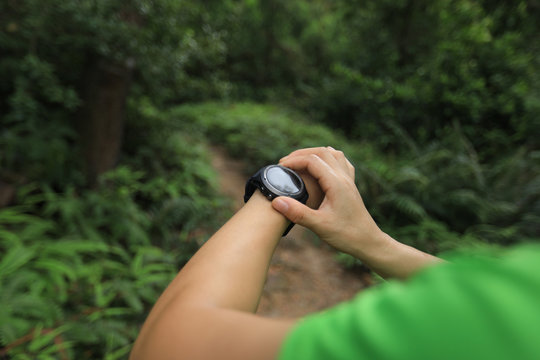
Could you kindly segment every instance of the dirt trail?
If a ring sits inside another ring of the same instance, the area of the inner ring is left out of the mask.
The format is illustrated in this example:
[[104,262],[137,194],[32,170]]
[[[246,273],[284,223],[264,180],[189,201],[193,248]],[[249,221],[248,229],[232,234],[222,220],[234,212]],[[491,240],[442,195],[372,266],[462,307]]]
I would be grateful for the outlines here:
[[[286,238],[281,241],[277,248],[272,260],[260,303],[258,313],[269,317],[298,317],[324,309],[343,301],[350,299],[369,282],[363,276],[345,270],[335,259],[335,253],[328,245],[316,241],[316,237],[307,230],[299,226],[295,226]],[[220,176],[219,182],[222,193],[233,199],[235,210],[241,207],[246,177],[242,162],[229,158],[221,148],[216,147],[212,149],[212,163]]]

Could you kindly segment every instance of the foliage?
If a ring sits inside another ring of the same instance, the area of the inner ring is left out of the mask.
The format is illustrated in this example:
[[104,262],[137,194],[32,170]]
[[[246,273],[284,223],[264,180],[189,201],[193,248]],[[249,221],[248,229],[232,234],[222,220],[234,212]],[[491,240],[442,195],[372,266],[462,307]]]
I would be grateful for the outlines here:
[[[0,61],[0,127],[0,179],[16,186],[19,190],[13,207],[0,211],[0,292],[2,312],[0,323],[0,344],[9,356],[19,358],[80,358],[124,358],[149,308],[180,266],[188,259],[221,219],[214,213],[226,204],[216,191],[215,178],[204,143],[201,139],[174,131],[174,127],[152,123],[155,119],[144,110],[144,94],[152,93],[152,103],[165,103],[174,99],[213,96],[227,90],[225,85],[213,71],[205,71],[203,76],[193,76],[193,65],[203,61],[210,70],[223,60],[222,36],[212,28],[204,11],[210,3],[203,4],[162,0],[125,3],[117,1],[50,1],[44,4],[31,0],[0,4],[0,17],[4,25],[0,31],[0,47],[4,56]],[[79,117],[88,75],[99,61],[127,68],[134,67],[122,156],[117,168],[103,175],[95,187],[87,189],[81,166],[80,136],[75,119]],[[203,32],[195,31],[202,22],[207,22]]]
[[[141,90],[159,92],[154,94],[155,99],[171,100],[169,91],[187,91],[186,81],[193,81],[188,73],[194,62],[212,69],[222,61],[224,49],[220,33],[213,28],[205,12],[220,3],[209,1],[203,5],[192,1],[179,2],[168,0],[147,1],[143,0],[129,2],[101,0],[63,1],[57,0],[49,1],[45,4],[34,0],[17,1],[2,3],[2,17],[7,23],[0,37],[0,45],[7,56],[0,66],[2,78],[8,80],[3,85],[4,94],[14,87],[11,79],[27,78],[28,72],[20,60],[40,61],[44,69],[35,69],[34,74],[41,77],[38,83],[48,90],[53,90],[56,84],[56,91],[46,91],[42,88],[35,89],[37,93],[61,104],[76,105],[78,89],[85,71],[92,61],[101,58],[127,66],[132,66],[136,68],[135,91],[140,94]],[[179,94],[174,94],[174,100],[178,99]],[[182,81],[182,88],[176,85]],[[56,56],[61,51],[63,56]]]
[[283,102],[343,131],[350,137],[370,140],[385,150],[403,151],[399,135],[390,130],[396,123],[406,130],[414,140],[424,146],[434,138],[451,137],[455,123],[460,123],[461,131],[473,143],[483,161],[509,152],[525,143],[530,148],[537,148],[537,142],[532,134],[538,132],[540,81],[537,70],[540,52],[536,39],[538,32],[538,8],[530,2],[520,1],[509,4],[493,1],[450,0],[356,1],[311,1],[255,0],[224,3],[226,11],[216,13],[216,27],[222,29],[227,59],[223,64],[230,79],[232,98]]
[[96,187],[91,189],[67,183],[60,191],[47,184],[48,178],[30,182],[19,189],[16,206],[0,210],[0,308],[0,344],[7,347],[9,355],[22,358],[34,358],[38,356],[56,358],[68,354],[69,358],[124,358],[136,336],[140,326],[151,306],[167,284],[203,241],[227,212],[221,211],[226,204],[216,191],[216,175],[211,167],[207,150],[200,138],[180,133],[172,126],[150,126],[154,118],[145,109],[137,109],[132,116],[122,160],[119,166],[101,177]]
[[[169,166],[170,178],[124,165],[104,175],[96,189],[80,189],[70,186],[60,193],[45,186],[28,185],[19,192],[19,206],[0,210],[0,309],[0,341],[10,349],[9,355],[33,358],[41,354],[48,354],[54,358],[65,352],[72,358],[123,358],[128,351],[146,314],[159,294],[207,235],[202,229],[212,230],[219,218],[215,213],[217,208],[225,203],[218,197],[209,178],[215,177],[202,160],[202,150],[184,146],[181,154],[179,144],[172,142],[169,154],[176,159]],[[177,155],[195,155],[187,161]],[[146,150],[156,150],[148,146]]]
[[[322,77],[308,110],[328,123],[346,129],[355,137],[366,138],[376,137],[385,149],[401,149],[399,137],[388,131],[388,126],[397,123],[422,145],[433,139],[451,135],[454,124],[459,121],[463,132],[478,150],[481,158],[489,158],[525,143],[532,147],[536,140],[530,135],[538,130],[538,102],[534,100],[540,88],[534,65],[539,49],[527,41],[519,25],[504,29],[496,28],[502,23],[494,21],[492,15],[477,2],[464,0],[460,1],[369,1],[344,7],[339,21],[334,22],[336,37],[343,41],[329,44],[328,52],[337,54],[336,59]],[[530,15],[525,4],[520,2],[514,6],[508,6],[508,12],[527,25],[530,34]]]
[[236,103],[232,104],[210,103],[199,105],[185,105],[171,109],[166,116],[170,117],[170,121],[189,128],[195,128],[202,132],[212,141],[224,145],[230,154],[245,160],[250,171],[259,167],[263,164],[271,163],[283,156],[298,148],[317,146],[321,144],[337,144],[344,141],[342,137],[331,131],[324,126],[308,123],[300,114],[282,107],[271,105],[259,105],[251,103]]
[[[99,64],[125,69],[132,73],[130,98],[137,98],[151,92],[155,104],[187,99],[224,96],[227,85],[213,69],[224,61],[224,48],[219,31],[213,29],[205,11],[212,3],[182,2],[167,0],[148,1],[144,0],[130,2],[102,0],[55,0],[44,3],[33,0],[1,2],[0,7],[0,19],[3,25],[0,31],[0,48],[3,55],[0,61],[0,127],[0,177],[19,180],[21,176],[33,179],[40,178],[55,186],[61,187],[66,183],[75,182],[80,185],[84,182],[80,158],[79,139],[76,126],[82,117],[81,105],[85,100],[89,78]],[[205,31],[196,31],[202,25]]]
[[272,105],[207,103],[198,105],[185,105],[169,110],[170,121],[189,127],[201,129],[211,140],[226,147],[230,153],[247,160],[251,172],[265,164],[272,163],[296,148],[315,146],[332,146],[343,150],[356,167],[356,180],[368,209],[383,229],[403,241],[423,250],[433,253],[482,242],[506,245],[526,241],[538,241],[538,224],[540,220],[539,202],[540,160],[536,152],[527,152],[525,148],[520,148],[507,158],[503,158],[495,164],[482,162],[470,142],[458,126],[453,129],[452,137],[433,141],[424,146],[417,143],[396,125],[395,131],[400,134],[409,151],[402,156],[381,152],[368,142],[352,142],[323,126],[311,124],[298,113]]
[[[19,190],[11,206],[0,210],[0,351],[14,358],[124,358],[144,317],[161,290],[220,220],[226,202],[218,195],[207,149],[207,138],[248,163],[250,172],[300,147],[328,145],[344,150],[356,167],[357,184],[370,211],[385,231],[409,244],[434,253],[465,246],[503,245],[540,240],[540,158],[538,147],[540,79],[539,75],[538,8],[531,1],[413,0],[390,1],[316,0],[183,1],[165,0],[49,0],[7,1],[0,3],[0,191],[5,181]],[[122,150],[117,168],[101,176],[95,187],[89,188],[83,173],[80,144],[85,137],[78,128],[92,70],[103,63],[131,73]],[[248,101],[270,101],[275,105],[257,104]],[[197,103],[214,99],[230,101]]]
[[[175,274],[178,264],[176,251],[170,252],[148,244],[131,243],[127,248],[109,241],[79,237],[72,230],[67,235],[61,223],[26,214],[25,206],[0,210],[0,251],[4,254],[0,262],[0,340],[4,346],[16,345],[8,353],[16,358],[56,358],[65,353],[70,358],[119,358],[127,353],[145,313],[162,290]],[[64,202],[60,206],[64,212],[69,212],[69,207]]]

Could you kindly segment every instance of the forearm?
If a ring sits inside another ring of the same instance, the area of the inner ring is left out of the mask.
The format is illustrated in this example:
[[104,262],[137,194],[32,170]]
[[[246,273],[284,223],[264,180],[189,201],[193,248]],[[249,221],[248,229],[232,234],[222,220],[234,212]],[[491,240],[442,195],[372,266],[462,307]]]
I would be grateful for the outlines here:
[[182,270],[163,295],[174,297],[176,301],[180,301],[252,312],[256,309],[266,276],[269,263],[275,248],[286,226],[286,221],[283,216],[272,209],[270,202],[263,197],[260,193],[256,192],[247,204],[240,210],[199,250]]
[[387,234],[381,231],[376,236],[369,246],[358,247],[353,250],[351,254],[356,257],[378,274],[385,278],[391,278],[406,279],[418,271],[428,266],[443,262],[443,260],[439,258],[399,242],[395,240]]
[[162,327],[169,317],[183,307],[191,312],[206,309],[217,309],[238,310],[246,312],[255,312],[261,295],[270,261],[276,246],[287,225],[287,220],[271,207],[271,203],[257,191],[250,200],[217,232],[211,237],[183,268],[157,301],[142,329],[137,342],[139,347],[154,330]]

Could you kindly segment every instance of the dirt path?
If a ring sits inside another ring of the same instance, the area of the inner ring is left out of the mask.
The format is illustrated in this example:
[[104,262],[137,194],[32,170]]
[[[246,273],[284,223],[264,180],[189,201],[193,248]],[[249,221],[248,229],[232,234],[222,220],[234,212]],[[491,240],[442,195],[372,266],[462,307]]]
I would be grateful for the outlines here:
[[[257,313],[273,317],[299,317],[328,307],[351,298],[368,284],[369,280],[363,276],[345,270],[335,259],[335,252],[326,245],[318,242],[316,237],[307,230],[299,226],[295,226],[288,236],[280,242],[272,259],[267,280]],[[241,207],[246,177],[244,173],[243,164],[226,156],[225,151],[215,146],[212,150],[212,164],[220,175],[219,183],[222,192],[233,199],[235,210]]]

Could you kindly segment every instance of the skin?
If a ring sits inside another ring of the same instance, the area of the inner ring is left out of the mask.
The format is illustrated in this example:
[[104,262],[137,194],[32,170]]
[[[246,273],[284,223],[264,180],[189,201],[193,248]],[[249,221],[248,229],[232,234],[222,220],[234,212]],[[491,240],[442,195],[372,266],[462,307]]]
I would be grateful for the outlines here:
[[310,197],[307,206],[291,198],[281,197],[270,202],[257,191],[247,203],[215,234],[203,246],[182,269],[159,298],[142,328],[133,348],[130,359],[268,359],[275,359],[286,335],[297,321],[290,319],[269,319],[255,315],[272,255],[289,220],[312,229],[320,238],[336,248],[357,257],[381,275],[387,277],[406,278],[423,267],[439,262],[439,259],[397,242],[379,229],[369,214],[354,183],[354,169],[343,153],[330,148],[312,148],[295,151],[281,160],[280,164],[297,171],[304,178]]
[[380,275],[386,278],[406,279],[421,268],[443,260],[396,241],[378,227],[366,208],[354,182],[354,168],[346,158],[343,152],[328,148],[314,148],[297,150],[281,160],[280,164],[293,170],[308,173],[316,180],[325,196],[317,210],[311,209],[290,198],[280,197],[273,201],[273,207],[293,222],[309,228],[330,245],[357,258]]

